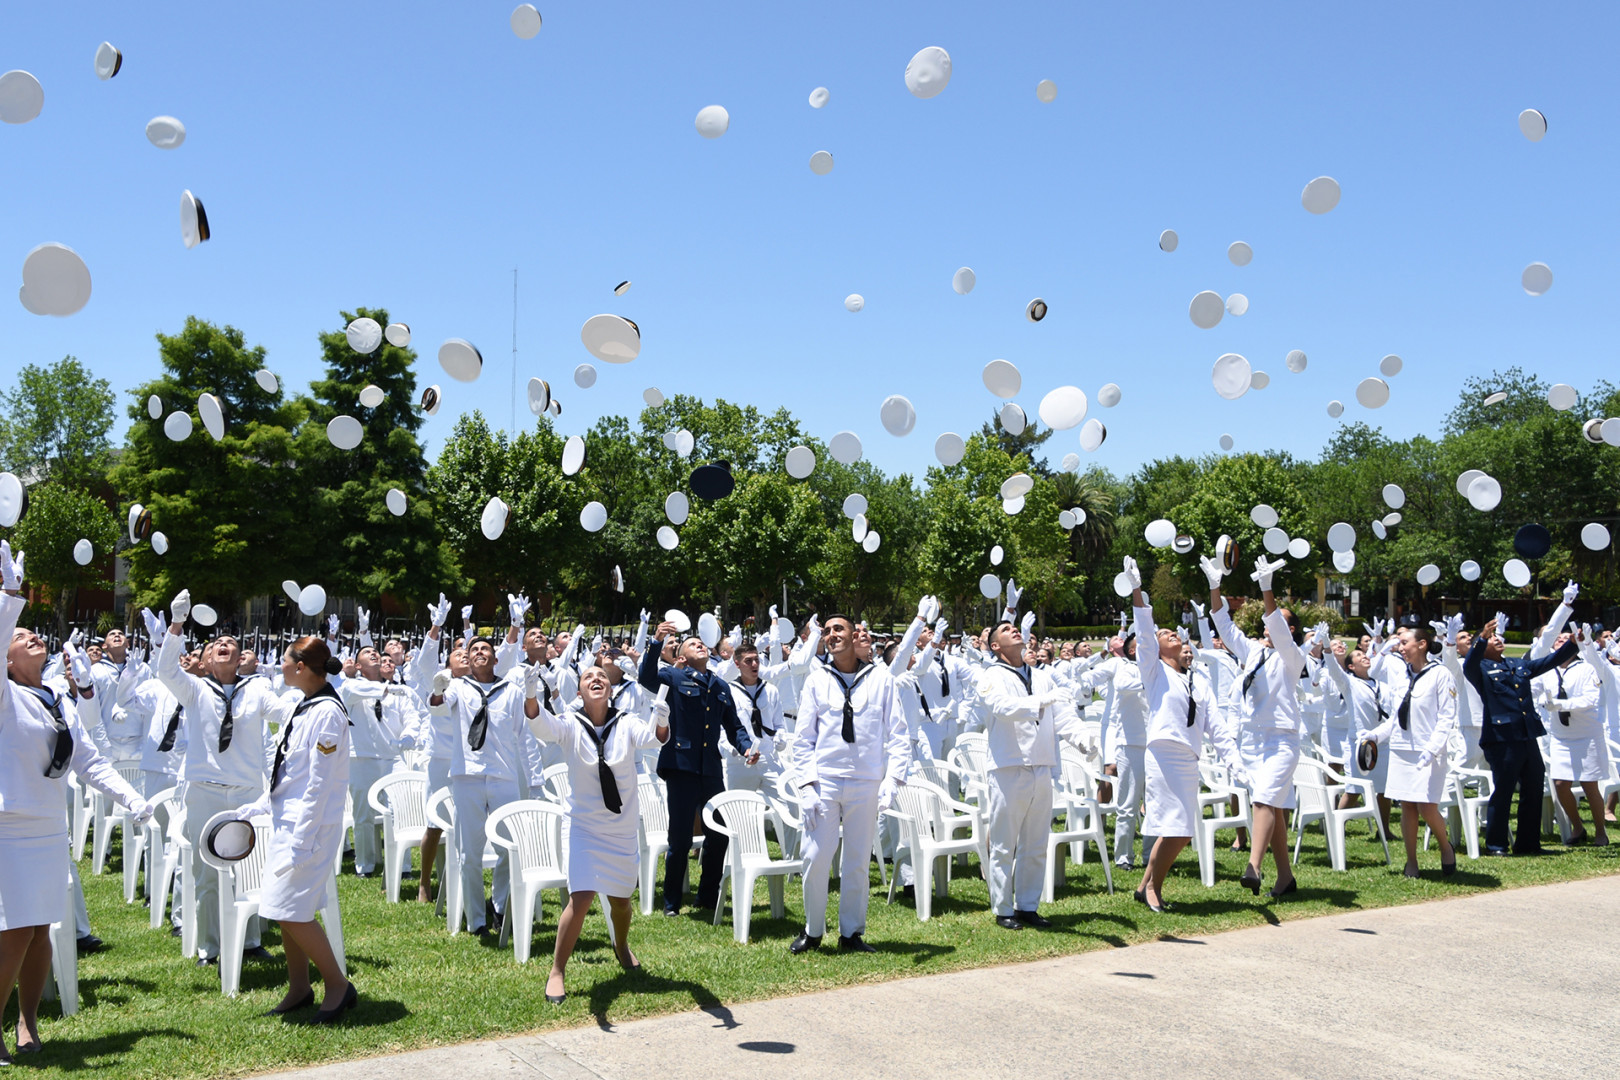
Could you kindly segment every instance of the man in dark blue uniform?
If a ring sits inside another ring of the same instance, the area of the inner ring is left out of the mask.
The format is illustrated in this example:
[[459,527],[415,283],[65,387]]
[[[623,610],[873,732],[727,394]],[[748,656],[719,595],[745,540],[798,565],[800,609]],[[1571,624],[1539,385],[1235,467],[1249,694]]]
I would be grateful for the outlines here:
[[[756,764],[760,756],[737,714],[730,684],[708,671],[709,651],[700,639],[692,636],[679,644],[677,663],[660,669],[659,662],[665,641],[678,633],[673,623],[663,622],[642,656],[638,682],[655,694],[661,685],[668,686],[670,736],[660,752],[657,773],[665,781],[668,798],[668,846],[664,882],[663,914],[673,916],[679,911],[696,816],[708,800],[725,789],[719,739],[723,733],[749,765]],[[700,908],[712,908],[718,900],[727,847],[727,837],[711,833],[705,837],[697,899]]]
[[1490,620],[1474,641],[1463,664],[1464,676],[1480,695],[1484,713],[1479,746],[1492,771],[1492,792],[1487,808],[1486,854],[1508,856],[1510,808],[1516,784],[1520,793],[1517,826],[1513,833],[1512,854],[1539,855],[1546,767],[1536,740],[1546,733],[1532,699],[1532,680],[1543,673],[1565,663],[1577,654],[1578,646],[1572,639],[1550,654],[1537,659],[1504,657],[1505,640],[1497,634],[1497,619]]

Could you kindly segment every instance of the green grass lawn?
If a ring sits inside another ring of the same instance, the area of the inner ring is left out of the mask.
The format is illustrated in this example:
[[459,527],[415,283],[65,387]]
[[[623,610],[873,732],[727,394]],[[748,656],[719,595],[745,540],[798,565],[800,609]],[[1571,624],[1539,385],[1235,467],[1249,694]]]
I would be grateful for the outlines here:
[[[103,877],[82,866],[94,928],[107,950],[81,959],[81,1012],[63,1020],[52,1002],[42,1007],[43,1054],[19,1061],[54,1077],[89,1068],[114,1069],[121,1078],[225,1076],[267,1071],[487,1037],[634,1018],[867,982],[1119,947],[1168,935],[1195,936],[1268,923],[1620,872],[1620,848],[1567,850],[1552,844],[1544,858],[1461,860],[1458,875],[1442,881],[1436,847],[1421,856],[1422,880],[1403,879],[1399,850],[1388,868],[1368,831],[1352,831],[1347,874],[1330,870],[1320,830],[1308,832],[1298,873],[1301,891],[1284,903],[1267,903],[1237,885],[1243,857],[1222,849],[1216,888],[1200,886],[1193,850],[1186,850],[1165,890],[1178,911],[1156,916],[1131,899],[1139,871],[1115,872],[1115,894],[1107,894],[1095,855],[1082,865],[1067,864],[1067,882],[1047,911],[1055,930],[1008,932],[993,925],[977,866],[954,882],[929,923],[920,923],[908,903],[886,907],[873,864],[869,936],[877,955],[813,954],[792,958],[786,948],[803,921],[798,882],[787,888],[787,919],[770,920],[764,886],[757,887],[752,944],[735,944],[728,919],[714,928],[709,911],[635,918],[631,938],[645,971],[631,976],[618,969],[599,914],[593,913],[568,972],[570,997],[561,1007],[548,1005],[542,997],[558,907],[555,892],[547,895],[532,962],[520,968],[506,950],[464,934],[451,939],[429,905],[385,903],[380,880],[340,879],[349,970],[361,994],[360,1005],[344,1027],[310,1028],[258,1015],[279,1001],[284,974],[275,927],[267,927],[264,941],[278,959],[246,965],[239,999],[220,995],[217,968],[198,968],[180,956],[179,940],[147,927],[145,907],[123,905],[116,857]],[[15,1035],[15,996],[4,1012],[8,1045]]]

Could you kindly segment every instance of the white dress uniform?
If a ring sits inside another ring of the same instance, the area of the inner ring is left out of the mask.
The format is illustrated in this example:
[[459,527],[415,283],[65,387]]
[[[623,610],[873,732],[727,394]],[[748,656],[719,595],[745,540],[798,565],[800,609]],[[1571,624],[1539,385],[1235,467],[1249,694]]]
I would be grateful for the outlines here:
[[730,790],[745,790],[766,793],[769,778],[780,772],[781,767],[776,754],[776,740],[782,733],[783,709],[779,689],[762,678],[751,686],[737,680],[729,682],[739,719],[753,737],[752,748],[760,751],[760,761],[750,766],[726,738],[719,741],[726,788]]
[[[636,762],[638,751],[660,745],[654,723],[634,713],[610,708],[606,724],[599,728],[591,724],[584,711],[565,706],[560,717],[541,707],[537,717],[527,719],[528,727],[539,741],[558,746],[568,767],[569,789],[562,838],[569,892],[598,892],[608,897],[629,898],[637,885],[639,804]],[[620,802],[617,809],[611,808],[601,769],[603,761],[612,775],[612,790]]]
[[105,656],[92,665],[91,672],[95,690],[94,700],[98,706],[103,752],[112,762],[140,759],[145,716],[131,714],[131,699],[138,685],[151,675],[144,664],[130,659],[126,655],[126,660],[120,664]]
[[1220,608],[1212,613],[1217,630],[1244,672],[1239,690],[1242,721],[1240,748],[1244,769],[1250,780],[1252,803],[1280,809],[1295,808],[1294,774],[1300,755],[1300,738],[1303,728],[1296,684],[1306,665],[1280,607],[1263,618],[1273,646],[1265,648],[1247,638],[1231,619],[1229,606],[1223,596]]
[[334,875],[344,840],[344,820],[350,773],[350,720],[336,692],[329,685],[308,698],[294,692],[292,713],[281,727],[268,791],[238,813],[243,818],[267,813],[271,820],[271,832],[262,875],[260,917],[278,921],[311,922],[326,898],[328,881]]
[[1444,665],[1431,659],[1415,672],[1409,668],[1407,685],[1397,706],[1373,736],[1379,742],[1388,741],[1390,762],[1385,796],[1397,802],[1438,803],[1442,796],[1448,768],[1447,747],[1456,725],[1456,687]]
[[[1134,847],[1144,799],[1147,738],[1147,711],[1139,665],[1123,656],[1113,656],[1103,661],[1078,679],[1087,694],[1092,687],[1106,683],[1110,691],[1110,706],[1104,732],[1105,760],[1116,767],[1116,805],[1114,847],[1116,865],[1127,868],[1134,865]],[[1151,848],[1151,837],[1143,834],[1144,859]]]
[[1235,742],[1219,717],[1212,686],[1195,671],[1180,672],[1161,659],[1151,608],[1134,608],[1137,636],[1137,658],[1147,715],[1146,794],[1147,808],[1143,832],[1154,837],[1192,838],[1202,813],[1199,801],[1201,778],[1199,766],[1206,738],[1214,744],[1222,761],[1235,771],[1241,771]]
[[936,649],[931,662],[925,664],[919,659],[917,677],[919,699],[924,715],[919,732],[932,758],[943,760],[954,743],[957,726],[956,718],[962,690],[972,682],[965,666],[959,658],[940,652]]
[[[48,687],[43,688],[44,698],[8,678],[0,680],[0,930],[46,925],[69,916],[70,855],[66,812],[67,787],[66,772],[69,768],[85,783],[139,814],[146,803],[97,751],[85,725],[100,720],[93,698],[74,701]],[[0,596],[0,638],[9,643],[25,602],[19,596]],[[70,747],[59,743],[63,733],[72,740]]]
[[[843,848],[840,871],[840,935],[846,937],[865,932],[869,893],[869,866],[883,782],[903,783],[909,761],[905,723],[892,677],[886,669],[866,663],[847,675],[828,663],[817,663],[805,680],[799,697],[800,709],[794,739],[793,767],[807,802],[817,797],[826,811],[808,825],[803,847],[807,866],[803,876],[806,934],[818,938],[825,934],[830,869],[842,826]],[[846,701],[850,708],[852,741],[844,740]]]
[[407,735],[419,728],[419,704],[409,687],[358,677],[345,680],[338,694],[353,724],[350,734],[351,758],[349,784],[354,833],[354,867],[357,874],[371,874],[379,863],[381,824],[368,798],[373,784],[402,765],[400,754],[407,745],[414,745],[414,737]]
[[[236,809],[257,799],[264,793],[268,766],[275,753],[271,725],[285,716],[292,706],[276,696],[268,679],[254,674],[227,685],[184,672],[178,664],[185,645],[177,633],[164,633],[155,673],[182,708],[187,742],[180,780],[184,783],[185,834],[192,847],[192,871],[197,909],[197,945],[199,958],[217,958],[219,950],[218,887],[216,871],[201,859],[203,826],[215,814]],[[254,918],[248,927],[245,948],[259,946],[259,922]]]
[[1603,732],[1609,741],[1620,743],[1620,668],[1611,662],[1609,650],[1601,652],[1589,642],[1583,642],[1580,647],[1582,658],[1593,667],[1600,684],[1599,715]]
[[[450,776],[456,815],[456,840],[462,859],[462,882],[468,931],[476,932],[485,926],[485,916],[482,854],[486,843],[486,822],[490,812],[522,797],[530,776],[540,771],[540,747],[524,719],[522,686],[505,679],[482,684],[467,676],[452,681],[440,706],[430,705],[430,712],[452,716],[457,734],[453,747]],[[493,898],[496,913],[505,912],[510,882],[510,859],[503,847],[494,873]]]
[[1576,660],[1561,668],[1556,668],[1537,679],[1538,688],[1548,691],[1549,773],[1551,779],[1578,782],[1605,780],[1610,776],[1609,757],[1599,709],[1603,686],[1598,671],[1585,660]]
[[130,699],[129,715],[140,717],[145,726],[140,759],[143,772],[144,795],[149,798],[165,788],[178,786],[187,746],[183,708],[160,680],[152,676],[139,685]]
[[[1080,724],[1070,693],[1058,687],[1048,671],[998,663],[982,670],[977,683],[991,716],[986,728],[988,757],[987,837],[990,859],[988,879],[992,907],[998,917],[1036,911],[1047,876],[1047,839],[1051,831],[1054,780],[1060,765],[1059,736],[1079,742]],[[1061,694],[1061,701],[1048,704],[1047,699]]]
[[1346,719],[1346,741],[1345,758],[1340,763],[1347,771],[1347,775],[1372,782],[1375,793],[1383,794],[1387,786],[1389,754],[1380,754],[1373,770],[1369,774],[1361,769],[1357,753],[1360,744],[1382,725],[1388,714],[1380,685],[1375,680],[1358,678],[1346,672],[1335,655],[1329,654],[1323,663],[1329,677],[1329,691],[1336,708],[1342,710]]

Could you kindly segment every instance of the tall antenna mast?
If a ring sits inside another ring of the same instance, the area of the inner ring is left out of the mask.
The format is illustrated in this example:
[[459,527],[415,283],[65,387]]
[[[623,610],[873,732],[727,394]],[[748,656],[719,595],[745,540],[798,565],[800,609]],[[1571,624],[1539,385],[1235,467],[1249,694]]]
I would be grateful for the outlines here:
[[514,268],[513,314],[512,321],[512,366],[509,426],[514,437],[516,436],[515,408],[517,397],[517,349],[516,340],[517,318],[518,268]]

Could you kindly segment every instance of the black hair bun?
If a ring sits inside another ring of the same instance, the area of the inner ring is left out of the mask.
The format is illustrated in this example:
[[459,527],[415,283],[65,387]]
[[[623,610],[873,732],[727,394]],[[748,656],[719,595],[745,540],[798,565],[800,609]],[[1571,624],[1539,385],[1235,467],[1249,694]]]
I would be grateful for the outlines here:
[[325,666],[326,673],[330,675],[340,674],[343,669],[342,661],[335,657],[329,656],[326,661]]

